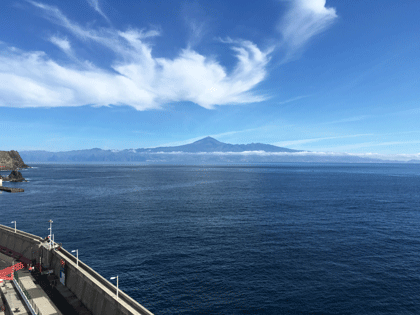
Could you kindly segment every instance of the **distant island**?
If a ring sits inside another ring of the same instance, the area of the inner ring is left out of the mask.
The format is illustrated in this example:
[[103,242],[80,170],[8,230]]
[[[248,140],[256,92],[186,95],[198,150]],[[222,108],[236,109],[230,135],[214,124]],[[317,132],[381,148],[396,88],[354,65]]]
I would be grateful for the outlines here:
[[73,163],[96,162],[106,163],[123,162],[162,163],[169,164],[207,164],[262,163],[289,162],[345,163],[373,163],[398,162],[371,158],[365,158],[347,154],[321,154],[314,152],[295,150],[262,143],[240,144],[230,144],[221,142],[211,137],[207,137],[189,144],[169,147],[143,148],[119,150],[104,150],[97,148],[90,149],[58,152],[38,151],[22,151],[20,152],[25,161],[34,163],[41,162]]

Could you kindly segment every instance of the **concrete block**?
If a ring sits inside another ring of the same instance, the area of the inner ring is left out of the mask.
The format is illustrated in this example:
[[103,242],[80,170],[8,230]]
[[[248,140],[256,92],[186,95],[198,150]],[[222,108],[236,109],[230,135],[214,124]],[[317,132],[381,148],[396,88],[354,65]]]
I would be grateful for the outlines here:
[[72,272],[71,272],[70,268],[67,269],[66,278],[66,286],[69,290],[73,292],[75,287],[76,287],[76,279],[72,276]]
[[13,250],[19,253],[21,253],[23,240],[22,239],[21,237],[15,237],[15,248]]
[[118,314],[117,311],[116,307],[114,303],[111,303],[107,300],[105,304],[106,304],[105,311],[104,315],[116,315]]
[[5,237],[4,246],[5,246],[10,249],[12,249],[13,243],[13,239],[9,237],[9,234],[6,234]]
[[92,301],[93,299],[92,309],[94,314],[100,314],[103,302],[97,298],[101,295],[103,295],[103,293],[101,293],[97,290],[94,290],[92,294]]
[[79,291],[80,293],[80,298],[81,296],[80,300],[83,302],[81,303],[86,303],[87,298],[85,294],[87,289],[87,285],[86,281],[81,281],[81,290]]
[[32,249],[33,244],[26,240],[24,240],[22,245],[20,253],[25,257],[31,259],[31,255]]
[[92,309],[93,309],[93,306],[94,302],[92,298],[93,296],[93,285],[92,287],[91,283],[85,283],[84,292],[82,293],[84,298],[83,297],[82,302],[87,308]]
[[1,231],[0,234],[0,240],[2,245],[5,246],[7,246],[4,244],[7,244],[7,234],[5,232]]
[[77,278],[77,285],[75,291],[72,292],[78,297],[81,301],[83,297],[81,293],[83,289],[83,286],[85,283],[81,277],[79,275],[74,276]]

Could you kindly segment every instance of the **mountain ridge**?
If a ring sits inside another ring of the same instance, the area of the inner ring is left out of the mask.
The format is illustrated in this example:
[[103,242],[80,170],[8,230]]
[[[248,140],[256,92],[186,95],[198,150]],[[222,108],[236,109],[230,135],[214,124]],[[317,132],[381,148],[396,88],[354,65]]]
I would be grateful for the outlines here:
[[151,148],[145,149],[141,148],[136,150],[138,152],[187,152],[193,153],[204,152],[235,152],[254,151],[277,152],[299,152],[301,151],[286,148],[278,147],[277,146],[259,143],[243,144],[230,144],[219,141],[209,136],[189,144],[177,146],[161,147]]
[[[206,137],[191,143],[178,146],[116,150],[105,150],[97,148],[78,150],[55,152],[50,152],[41,150],[27,151],[21,151],[20,154],[27,162],[64,162],[70,163],[97,162],[130,162],[153,163],[180,164],[251,163],[301,162],[330,163],[395,163],[400,161],[390,161],[372,158],[368,158],[345,154],[319,154],[315,152],[295,150],[262,143],[240,144],[230,144],[219,141],[211,137]],[[416,163],[414,160],[409,163]]]

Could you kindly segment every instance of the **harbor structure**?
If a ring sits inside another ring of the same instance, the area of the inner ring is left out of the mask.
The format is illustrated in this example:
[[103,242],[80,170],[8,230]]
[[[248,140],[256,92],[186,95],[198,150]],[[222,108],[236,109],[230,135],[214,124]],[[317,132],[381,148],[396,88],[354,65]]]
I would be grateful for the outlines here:
[[[22,300],[26,303],[24,307],[28,314],[60,315],[53,302],[42,296],[41,292],[35,293],[39,288],[34,287],[34,282],[30,280],[29,270],[35,268],[37,273],[46,275],[51,286],[71,304],[75,305],[76,314],[85,315],[153,315],[151,312],[81,261],[54,241],[51,237],[52,230],[50,225],[50,235],[45,239],[35,235],[31,234],[0,224],[0,255],[4,257],[14,261],[13,267],[18,262],[23,269],[9,273],[14,285],[10,284],[22,296]],[[9,304],[4,306],[9,308],[11,314],[13,314]],[[31,313],[31,307],[39,311]],[[8,295],[14,297],[14,293]],[[12,266],[11,261],[8,267]],[[12,292],[9,287],[8,292]],[[31,300],[27,296],[32,296]],[[34,294],[38,297],[33,298]]]

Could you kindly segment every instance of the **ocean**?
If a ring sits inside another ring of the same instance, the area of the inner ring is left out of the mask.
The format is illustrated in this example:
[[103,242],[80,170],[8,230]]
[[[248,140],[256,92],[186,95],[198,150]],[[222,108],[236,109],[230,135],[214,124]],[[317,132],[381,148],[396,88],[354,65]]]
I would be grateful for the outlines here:
[[33,168],[20,171],[29,182],[23,183],[3,182],[4,186],[25,188],[25,192],[13,194],[3,192],[0,196],[0,223],[13,227],[12,221],[16,221],[18,229],[44,237],[49,234],[49,219],[53,220],[53,231],[56,241],[69,251],[78,249],[80,259],[106,278],[119,275],[119,288],[155,314],[420,314],[420,164],[319,164],[192,165],[30,164]]

